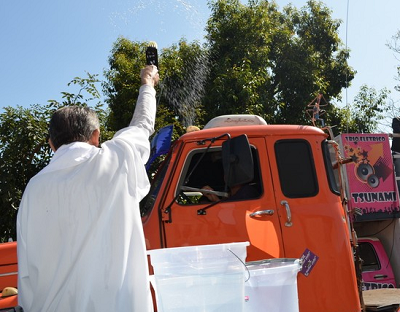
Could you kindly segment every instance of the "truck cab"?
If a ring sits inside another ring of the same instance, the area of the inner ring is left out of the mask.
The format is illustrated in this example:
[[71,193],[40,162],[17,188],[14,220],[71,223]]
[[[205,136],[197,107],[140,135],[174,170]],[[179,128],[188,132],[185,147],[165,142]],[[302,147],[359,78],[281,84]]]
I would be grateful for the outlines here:
[[383,288],[396,288],[396,283],[395,278],[389,258],[382,244],[378,238],[374,237],[363,237],[358,239],[358,243],[360,252],[360,256],[362,260],[362,267],[363,289],[364,290]]
[[[306,274],[299,274],[298,279],[300,312],[329,311],[361,311],[346,215],[341,203],[341,197],[336,184],[332,165],[336,159],[331,159],[329,136],[317,127],[290,125],[269,125],[255,115],[218,116],[201,130],[185,134],[175,142],[153,181],[149,196],[142,202],[141,210],[147,248],[151,249],[249,241],[246,262],[274,258],[297,258],[306,257],[308,269]],[[231,195],[232,190],[243,185],[253,188],[251,192],[244,192],[239,198]],[[235,142],[238,137],[245,137],[246,144],[237,146]],[[219,198],[211,203],[206,195],[210,192]],[[247,150],[246,156],[242,155],[243,150]],[[306,255],[313,255],[308,261]]]

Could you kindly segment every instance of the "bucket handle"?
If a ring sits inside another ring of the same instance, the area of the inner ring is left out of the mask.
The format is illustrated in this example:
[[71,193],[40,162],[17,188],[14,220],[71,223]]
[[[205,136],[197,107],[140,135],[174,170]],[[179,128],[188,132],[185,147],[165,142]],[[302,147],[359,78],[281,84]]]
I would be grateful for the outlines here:
[[244,265],[244,267],[245,267],[248,274],[248,278],[244,281],[247,282],[250,278],[250,272],[248,268],[242,260],[230,249],[227,249]]

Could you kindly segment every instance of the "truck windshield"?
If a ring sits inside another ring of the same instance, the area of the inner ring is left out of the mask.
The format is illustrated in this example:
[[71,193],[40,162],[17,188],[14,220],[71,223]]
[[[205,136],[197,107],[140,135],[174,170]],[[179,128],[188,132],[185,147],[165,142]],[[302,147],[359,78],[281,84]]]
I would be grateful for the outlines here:
[[368,271],[375,271],[380,270],[381,266],[378,258],[374,248],[371,243],[365,242],[359,242],[359,247],[360,257],[361,257],[363,261],[362,266],[362,270],[363,272]]
[[146,196],[140,203],[140,208],[141,216],[143,217],[149,214],[153,208],[161,186],[166,174],[170,161],[171,157],[171,156],[170,153],[161,165],[159,170],[152,181],[150,190],[149,192]]

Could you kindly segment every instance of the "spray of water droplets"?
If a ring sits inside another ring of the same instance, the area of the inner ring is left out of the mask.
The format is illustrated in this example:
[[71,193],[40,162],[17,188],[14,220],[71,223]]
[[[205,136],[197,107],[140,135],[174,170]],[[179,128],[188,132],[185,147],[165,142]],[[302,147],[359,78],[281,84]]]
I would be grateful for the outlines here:
[[205,90],[205,85],[210,69],[208,55],[205,53],[192,58],[185,66],[185,76],[181,79],[172,79],[166,76],[162,85],[163,96],[166,100],[176,111],[182,118],[182,123],[185,127],[196,124],[196,110],[200,107],[202,98]]
[[[201,41],[205,24],[205,17],[201,12],[200,8],[203,0],[114,0],[112,13],[110,13],[110,19],[112,24],[119,35],[128,29],[129,31],[129,36],[144,37],[149,36],[153,41],[160,37],[165,37],[165,34],[172,38],[176,38],[175,42],[186,36],[190,28],[194,29],[195,35],[198,41]],[[184,119],[181,121],[184,126],[192,125],[196,120],[196,110],[200,105],[201,99],[204,93],[205,82],[209,73],[208,56],[203,54],[195,57],[184,65],[185,69],[185,76],[180,78],[170,77],[166,72],[160,85],[163,99]]]
[[204,20],[204,16],[200,13],[198,1],[204,1],[202,0],[121,0],[114,2],[114,9],[110,15],[110,23],[116,28],[123,28],[132,23],[137,23],[142,19],[147,21],[147,26],[151,24],[153,28],[157,28],[157,32],[167,32],[167,25],[171,12],[182,19],[192,27],[196,29],[203,29],[205,21]]

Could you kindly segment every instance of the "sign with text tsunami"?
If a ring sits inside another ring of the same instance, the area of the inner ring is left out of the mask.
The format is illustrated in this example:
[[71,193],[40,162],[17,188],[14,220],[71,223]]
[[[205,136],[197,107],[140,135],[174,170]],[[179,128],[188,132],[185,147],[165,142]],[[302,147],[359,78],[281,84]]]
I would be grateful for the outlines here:
[[345,165],[344,174],[344,180],[346,183],[348,202],[350,211],[360,211],[355,216],[356,221],[392,218],[395,217],[400,217],[400,211],[398,194],[388,134],[343,134],[336,138],[341,147],[342,157],[351,159],[351,162]]

